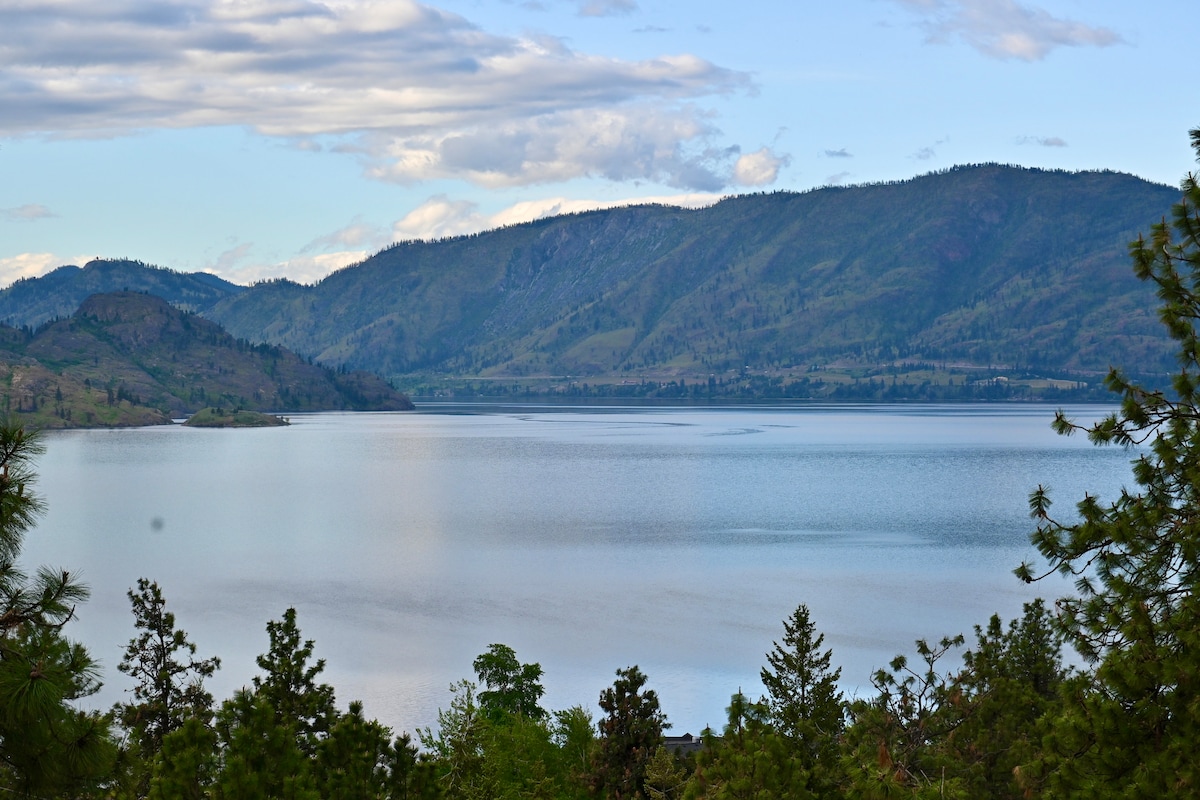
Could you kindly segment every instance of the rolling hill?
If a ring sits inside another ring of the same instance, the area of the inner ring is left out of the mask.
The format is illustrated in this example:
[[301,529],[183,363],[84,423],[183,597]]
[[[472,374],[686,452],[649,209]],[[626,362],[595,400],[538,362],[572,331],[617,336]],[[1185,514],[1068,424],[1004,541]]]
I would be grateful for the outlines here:
[[71,317],[48,323],[33,334],[9,327],[0,328],[0,400],[5,412],[37,427],[87,427],[162,424],[205,407],[218,406],[260,411],[287,412],[347,409],[360,410],[399,410],[412,408],[410,401],[374,375],[358,372],[335,371],[312,363],[281,347],[235,339],[214,323],[176,308],[158,297],[129,291],[89,296]]

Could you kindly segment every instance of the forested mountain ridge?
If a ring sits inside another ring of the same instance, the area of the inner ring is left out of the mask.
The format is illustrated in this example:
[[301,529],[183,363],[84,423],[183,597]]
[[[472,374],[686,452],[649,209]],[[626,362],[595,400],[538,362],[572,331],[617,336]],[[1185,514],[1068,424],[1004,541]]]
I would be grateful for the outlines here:
[[73,316],[46,324],[35,333],[0,327],[0,390],[5,412],[38,427],[80,427],[160,424],[211,405],[262,411],[372,410],[401,410],[411,408],[410,401],[376,376],[358,372],[338,372],[314,364],[281,347],[235,339],[215,323],[176,308],[161,298],[130,291],[88,297]]
[[241,337],[278,342],[326,363],[347,364],[392,376],[422,371],[490,376],[654,374],[705,375],[731,369],[801,368],[834,362],[881,363],[904,359],[1032,366],[1049,371],[1106,370],[1114,362],[1168,369],[1170,345],[1156,323],[1152,290],[1133,278],[1127,243],[1165,215],[1179,191],[1116,173],[1049,172],[992,165],[958,169],[894,184],[734,197],[702,210],[647,206],[576,214],[439,242],[397,244],[310,287],[278,281],[226,297],[204,313]]
[[[418,375],[495,378],[559,375],[704,379],[733,370],[790,376],[828,365],[943,364],[998,366],[1049,375],[1102,374],[1113,364],[1135,365],[1146,372],[1166,372],[1172,365],[1170,342],[1156,322],[1154,290],[1132,276],[1127,244],[1167,214],[1179,190],[1114,172],[1056,172],[997,165],[964,166],[895,183],[732,197],[703,210],[642,205],[568,215],[457,238],[396,244],[309,287],[281,279],[244,288],[221,285],[202,297],[193,286],[174,288],[192,308],[245,340],[278,344],[331,366],[348,366],[395,378]],[[53,281],[72,283],[57,273],[0,291],[0,318],[33,325],[38,318],[17,311],[65,306]],[[130,289],[160,293],[150,282],[219,281],[213,276],[186,276],[122,262],[121,278]],[[92,262],[69,279],[113,269],[112,262]]]
[[62,266],[40,278],[22,279],[0,292],[0,322],[11,326],[36,328],[52,320],[71,316],[87,298],[93,295],[130,290],[159,296],[181,309],[194,312],[206,309],[224,297],[243,291],[243,287],[208,273],[184,273],[127,259],[109,260],[96,259],[83,266]]

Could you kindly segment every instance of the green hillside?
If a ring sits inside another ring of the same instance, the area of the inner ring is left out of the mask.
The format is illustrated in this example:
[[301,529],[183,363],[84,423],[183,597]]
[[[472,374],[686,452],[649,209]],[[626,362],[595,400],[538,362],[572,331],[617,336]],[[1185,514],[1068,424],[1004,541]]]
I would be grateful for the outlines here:
[[[862,388],[854,381],[876,379],[949,386],[999,377],[1096,381],[1113,364],[1132,365],[1152,378],[1171,369],[1170,345],[1156,318],[1153,291],[1132,276],[1127,244],[1168,212],[1179,190],[1114,172],[1059,172],[980,164],[895,183],[732,197],[703,210],[645,205],[562,216],[458,238],[396,244],[309,287],[282,280],[241,288],[204,274],[187,275],[132,262],[95,261],[0,290],[0,319],[26,327],[63,314],[89,287],[103,283],[155,294],[217,322],[238,338],[286,347],[331,367],[367,370],[412,388],[471,382],[492,386],[601,385],[738,380],[792,381],[804,397],[804,376],[821,375],[820,396],[883,397],[879,383]],[[959,396],[954,392],[916,393],[933,399]]]
[[392,376],[431,374],[501,378],[539,375],[701,377],[733,370],[804,370],[814,366],[936,362],[1032,369],[1049,373],[1102,372],[1112,364],[1137,364],[1150,371],[1170,368],[1169,346],[1155,319],[1153,293],[1131,275],[1126,243],[1166,213],[1179,192],[1122,174],[1050,172],[990,165],[961,168],[893,184],[737,197],[700,211],[655,206],[616,209],[562,217],[439,242],[397,244],[310,287],[283,281],[260,285],[222,299],[204,313],[241,337],[280,343],[329,364],[346,364]]
[[0,402],[7,413],[38,427],[82,427],[160,424],[205,407],[286,412],[344,409],[365,410],[395,410],[411,408],[408,399],[374,376],[336,371],[310,363],[282,347],[237,340],[212,322],[175,308],[159,297],[129,292],[91,296],[72,317],[52,322],[32,334],[9,328],[0,329]]

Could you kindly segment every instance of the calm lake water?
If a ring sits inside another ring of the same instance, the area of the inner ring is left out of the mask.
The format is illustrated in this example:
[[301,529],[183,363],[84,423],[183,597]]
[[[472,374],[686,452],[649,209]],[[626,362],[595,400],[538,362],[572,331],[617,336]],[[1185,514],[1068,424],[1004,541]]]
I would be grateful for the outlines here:
[[[493,641],[512,645],[520,659],[544,666],[547,709],[595,703],[620,666],[641,665],[677,733],[721,725],[732,692],[760,693],[758,671],[789,613],[806,602],[842,670],[846,691],[869,691],[869,674],[920,638],[965,633],[995,612],[1011,619],[1025,600],[1064,592],[1062,583],[1024,587],[1010,573],[1022,560],[1038,558],[1028,543],[1027,496],[1040,483],[1052,487],[1057,512],[1067,516],[1086,490],[1110,499],[1130,479],[1130,453],[1052,434],[1053,408],[1043,406],[725,407],[717,408],[426,405],[421,413],[296,415],[287,429],[196,430],[179,427],[52,433],[38,472],[49,512],[27,541],[25,562],[79,569],[94,592],[69,630],[104,662],[107,686],[95,702],[107,707],[129,686],[115,667],[134,630],[125,592],[142,575],[156,580],[202,656],[220,655],[224,665],[210,686],[219,698],[250,682],[267,641],[265,623],[295,605],[304,636],[314,639],[342,705],[362,698],[368,714],[402,731],[435,723],[452,681],[473,675],[470,662]],[[1078,421],[1096,419],[1109,409],[1091,407],[1068,409]]]

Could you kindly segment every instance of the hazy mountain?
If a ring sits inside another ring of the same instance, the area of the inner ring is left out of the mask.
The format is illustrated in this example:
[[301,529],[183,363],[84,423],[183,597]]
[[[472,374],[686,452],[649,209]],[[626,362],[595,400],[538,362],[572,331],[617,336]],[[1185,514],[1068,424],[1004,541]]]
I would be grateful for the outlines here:
[[236,340],[213,322],[175,308],[161,298],[137,293],[125,292],[91,296],[72,317],[47,324],[33,334],[0,327],[0,397],[6,411],[40,427],[108,426],[158,424],[208,406],[279,412],[344,409],[391,410],[412,408],[407,399],[377,377],[363,373],[340,373],[310,363],[282,347]]

